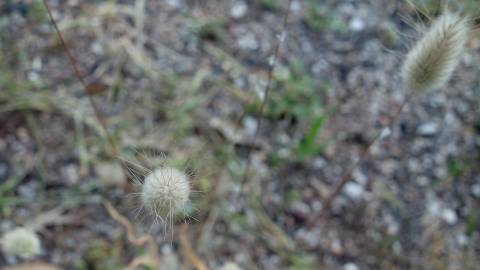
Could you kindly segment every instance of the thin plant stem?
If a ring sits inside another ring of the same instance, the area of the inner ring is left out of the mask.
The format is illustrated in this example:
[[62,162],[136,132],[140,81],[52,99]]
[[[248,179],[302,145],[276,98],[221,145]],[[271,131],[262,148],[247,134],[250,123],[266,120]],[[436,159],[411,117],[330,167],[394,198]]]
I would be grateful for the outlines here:
[[111,147],[112,153],[116,157],[118,153],[118,149],[114,139],[111,135],[108,130],[107,120],[106,119],[97,105],[91,94],[89,94],[88,90],[88,86],[81,73],[79,69],[76,61],[69,49],[66,42],[64,37],[59,28],[57,23],[54,18],[47,0],[43,0],[44,5],[47,11],[52,24],[54,27],[61,44],[66,54],[73,71],[76,77],[79,81],[83,87],[85,93],[88,98],[91,105],[94,111],[94,113],[104,132]]
[[[284,16],[282,30],[280,35],[279,40],[275,47],[272,60],[267,76],[267,84],[264,92],[264,96],[257,113],[258,117],[258,122],[252,139],[252,143],[256,141],[259,135],[263,121],[263,116],[266,104],[269,98],[272,86],[273,79],[273,75],[275,68],[280,52],[281,46],[286,36],[286,31],[291,8],[292,0],[288,1],[287,9]],[[247,161],[245,169],[243,175],[241,185],[241,194],[243,194],[250,172],[252,160],[251,155],[251,148],[248,148],[247,153]]]
[[351,164],[343,175],[342,175],[340,183],[338,185],[330,195],[324,200],[323,209],[325,210],[329,210],[333,201],[340,193],[344,187],[348,182],[352,180],[352,174],[354,169],[362,162],[367,158],[373,145],[379,140],[381,139],[383,131],[387,128],[391,128],[392,125],[397,122],[398,119],[403,111],[405,107],[411,100],[415,92],[409,92],[407,96],[397,111],[388,123],[384,127],[379,130],[373,139],[361,153],[359,158],[355,162]]
[[179,237],[180,245],[183,251],[185,256],[195,269],[200,270],[208,270],[208,268],[204,262],[200,259],[194,251],[192,247],[188,238],[187,232],[188,230],[188,226],[185,222],[184,224],[180,225],[179,233]]

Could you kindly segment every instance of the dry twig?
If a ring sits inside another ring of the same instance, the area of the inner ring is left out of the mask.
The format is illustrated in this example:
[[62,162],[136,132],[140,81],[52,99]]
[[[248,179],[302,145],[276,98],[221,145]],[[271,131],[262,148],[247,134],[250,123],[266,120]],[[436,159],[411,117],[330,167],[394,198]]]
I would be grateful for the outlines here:
[[184,223],[184,224],[180,225],[179,232],[179,239],[181,247],[185,256],[195,269],[200,270],[208,270],[208,268],[200,259],[195,253],[192,248],[189,241],[187,233],[188,227],[188,225]]
[[127,235],[127,240],[135,246],[140,246],[147,245],[147,254],[136,258],[131,262],[127,269],[134,269],[142,265],[158,268],[160,264],[160,260],[158,256],[158,248],[156,242],[152,236],[147,234],[136,237],[133,226],[128,219],[120,214],[109,202],[105,202],[104,206],[111,217],[118,222],[125,228]]
[[[275,46],[272,60],[267,76],[267,84],[265,88],[264,95],[263,99],[258,110],[258,122],[252,140],[253,144],[259,135],[261,128],[265,106],[268,101],[272,86],[274,70],[279,57],[280,53],[281,46],[286,36],[286,31],[291,8],[292,0],[288,0],[287,9],[284,16],[281,34],[280,34],[278,43]],[[251,156],[251,150],[252,149],[248,148],[247,153],[247,162],[242,179],[241,186],[241,193],[243,193],[245,185],[248,179],[251,165],[252,161]]]
[[76,61],[69,49],[66,42],[64,37],[59,28],[57,23],[53,17],[50,7],[47,0],[43,0],[44,5],[48,13],[50,19],[55,29],[61,44],[64,50],[67,55],[69,62],[76,77],[84,88],[84,91],[94,111],[96,117],[103,129],[111,147],[112,153],[114,156],[118,156],[118,149],[114,139],[110,134],[108,130],[107,120],[106,119],[95,102],[89,90],[89,86],[84,79],[79,69]]
[[332,193],[326,198],[323,205],[325,210],[329,210],[334,199],[339,195],[343,188],[348,182],[352,180],[352,174],[354,169],[363,161],[369,156],[370,150],[375,143],[381,139],[383,131],[387,128],[391,128],[392,125],[397,122],[398,119],[406,106],[412,98],[414,92],[410,92],[405,99],[393,117],[392,117],[387,125],[379,130],[373,139],[361,153],[359,158],[353,163],[350,166],[342,176],[340,184],[336,187]]

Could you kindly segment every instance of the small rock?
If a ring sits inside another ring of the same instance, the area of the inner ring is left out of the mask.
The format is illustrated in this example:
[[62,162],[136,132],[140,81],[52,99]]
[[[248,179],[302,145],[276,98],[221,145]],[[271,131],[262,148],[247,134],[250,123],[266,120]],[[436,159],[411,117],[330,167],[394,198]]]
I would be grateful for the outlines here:
[[248,10],[248,7],[246,3],[242,1],[237,1],[233,6],[230,11],[230,16],[235,19],[239,19],[243,17],[247,14]]
[[386,138],[390,136],[392,134],[392,130],[388,127],[386,128],[385,128],[381,131],[380,138],[381,140]]
[[37,71],[42,69],[42,61],[40,57],[35,57],[33,61],[32,62],[32,68],[33,70],[37,70]]
[[348,263],[346,263],[343,267],[344,270],[357,270],[361,269],[355,264],[350,262]]
[[333,254],[338,256],[339,255],[343,254],[344,249],[339,239],[333,239],[330,245],[331,250]]
[[77,183],[80,178],[79,174],[79,170],[77,166],[74,164],[70,164],[61,168],[61,173],[63,180],[69,184],[69,185],[73,185]]
[[365,191],[364,187],[354,182],[350,182],[346,184],[344,188],[344,194],[348,197],[355,200],[356,199],[360,199],[364,195]]
[[241,269],[236,263],[232,262],[228,262],[226,263],[221,267],[217,269],[219,270],[241,270]]
[[474,184],[472,187],[471,191],[472,195],[478,198],[480,198],[480,184]]
[[436,123],[430,122],[429,123],[425,123],[420,125],[417,129],[417,134],[421,136],[427,137],[434,136],[438,131],[438,126]]
[[463,247],[468,245],[468,238],[464,233],[460,234],[456,236],[456,240],[458,244],[459,245]]
[[173,270],[178,269],[180,268],[180,264],[178,258],[174,252],[172,252],[171,248],[164,246],[166,247],[162,247],[162,253],[163,253],[161,257],[162,259],[162,269],[169,270]]
[[458,220],[458,219],[457,215],[455,211],[449,208],[447,208],[443,210],[441,214],[441,217],[447,224],[452,225],[456,224]]
[[181,0],[166,0],[166,3],[171,6],[177,8],[181,6]]
[[417,184],[423,187],[425,187],[429,185],[430,181],[428,177],[424,176],[419,176],[417,179]]
[[119,163],[113,162],[99,162],[95,167],[96,174],[99,179],[103,184],[107,185],[120,186],[124,184],[126,180],[126,175],[125,177],[124,171],[122,167]]
[[91,45],[91,49],[94,53],[98,55],[102,55],[104,52],[104,50],[102,44],[99,42],[93,42]]
[[365,23],[361,18],[355,17],[350,20],[349,26],[351,30],[356,32],[361,31],[365,28]]
[[27,76],[29,81],[38,81],[40,77],[38,73],[35,71],[32,71],[28,72]]
[[242,49],[249,50],[257,50],[259,47],[258,41],[256,39],[255,35],[251,33],[248,33],[239,38],[238,42],[238,46]]
[[291,204],[290,209],[295,216],[303,219],[308,217],[311,212],[310,206],[300,201],[296,201]]
[[249,135],[247,136],[252,136],[254,135],[257,128],[257,121],[255,118],[251,117],[245,117],[243,123],[244,126],[247,134]]
[[313,160],[313,164],[312,164],[314,168],[318,169],[322,169],[323,168],[327,165],[327,161],[323,158],[322,157],[318,157]]
[[304,245],[309,248],[313,248],[318,247],[320,243],[320,239],[319,238],[320,232],[315,230],[316,231],[310,231],[303,229],[299,229],[296,233],[295,238]]
[[428,212],[431,216],[435,216],[439,215],[441,207],[441,205],[439,201],[437,200],[429,200],[429,202],[427,204],[427,210]]
[[356,168],[358,169],[354,169],[352,173],[352,177],[356,180],[355,181],[362,185],[366,185],[368,181],[368,178],[360,169]]
[[2,162],[2,160],[0,160],[0,183],[5,180],[6,180],[9,174],[9,168],[7,163],[6,162]]
[[298,13],[302,11],[302,7],[301,2],[303,1],[293,1],[291,5],[291,9],[292,13]]

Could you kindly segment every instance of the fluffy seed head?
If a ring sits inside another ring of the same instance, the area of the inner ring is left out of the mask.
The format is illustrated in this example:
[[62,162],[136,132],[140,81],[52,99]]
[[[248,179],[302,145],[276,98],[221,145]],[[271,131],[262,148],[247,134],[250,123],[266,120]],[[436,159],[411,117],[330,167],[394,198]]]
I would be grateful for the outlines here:
[[470,27],[467,19],[456,14],[447,12],[435,20],[425,34],[410,51],[407,55],[403,67],[403,78],[405,82],[405,86],[412,91],[426,91],[441,87],[451,78],[452,74],[459,62],[461,54],[463,52],[469,37]]
[[36,233],[31,230],[23,228],[18,228],[14,230],[9,232],[8,232],[3,236],[1,240],[1,244],[3,252],[7,255],[13,256],[17,256],[24,259],[28,259],[32,258],[40,253],[40,242],[39,238]]
[[173,168],[163,167],[155,170],[145,177],[141,195],[142,203],[151,214],[157,217],[167,217],[180,212],[185,209],[185,207],[189,199],[190,191],[190,184],[187,176],[182,172]]

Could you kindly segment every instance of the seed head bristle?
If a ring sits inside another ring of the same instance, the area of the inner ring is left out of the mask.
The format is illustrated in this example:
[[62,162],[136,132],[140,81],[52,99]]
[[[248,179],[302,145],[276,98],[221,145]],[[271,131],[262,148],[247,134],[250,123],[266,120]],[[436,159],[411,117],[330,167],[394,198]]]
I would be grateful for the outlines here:
[[141,194],[142,204],[153,216],[161,218],[168,217],[183,211],[189,199],[190,191],[190,183],[186,174],[176,169],[167,167],[162,167],[155,170],[146,176],[143,185]]
[[13,256],[17,256],[24,259],[29,259],[34,257],[40,253],[41,246],[39,237],[36,233],[31,230],[24,228],[18,228],[6,233],[1,240],[1,244],[3,252],[7,255]]
[[407,54],[403,67],[402,73],[405,85],[409,90],[418,92],[431,90],[441,87],[448,82],[459,62],[468,41],[470,30],[468,19],[454,13],[446,12],[435,20],[425,34]]

